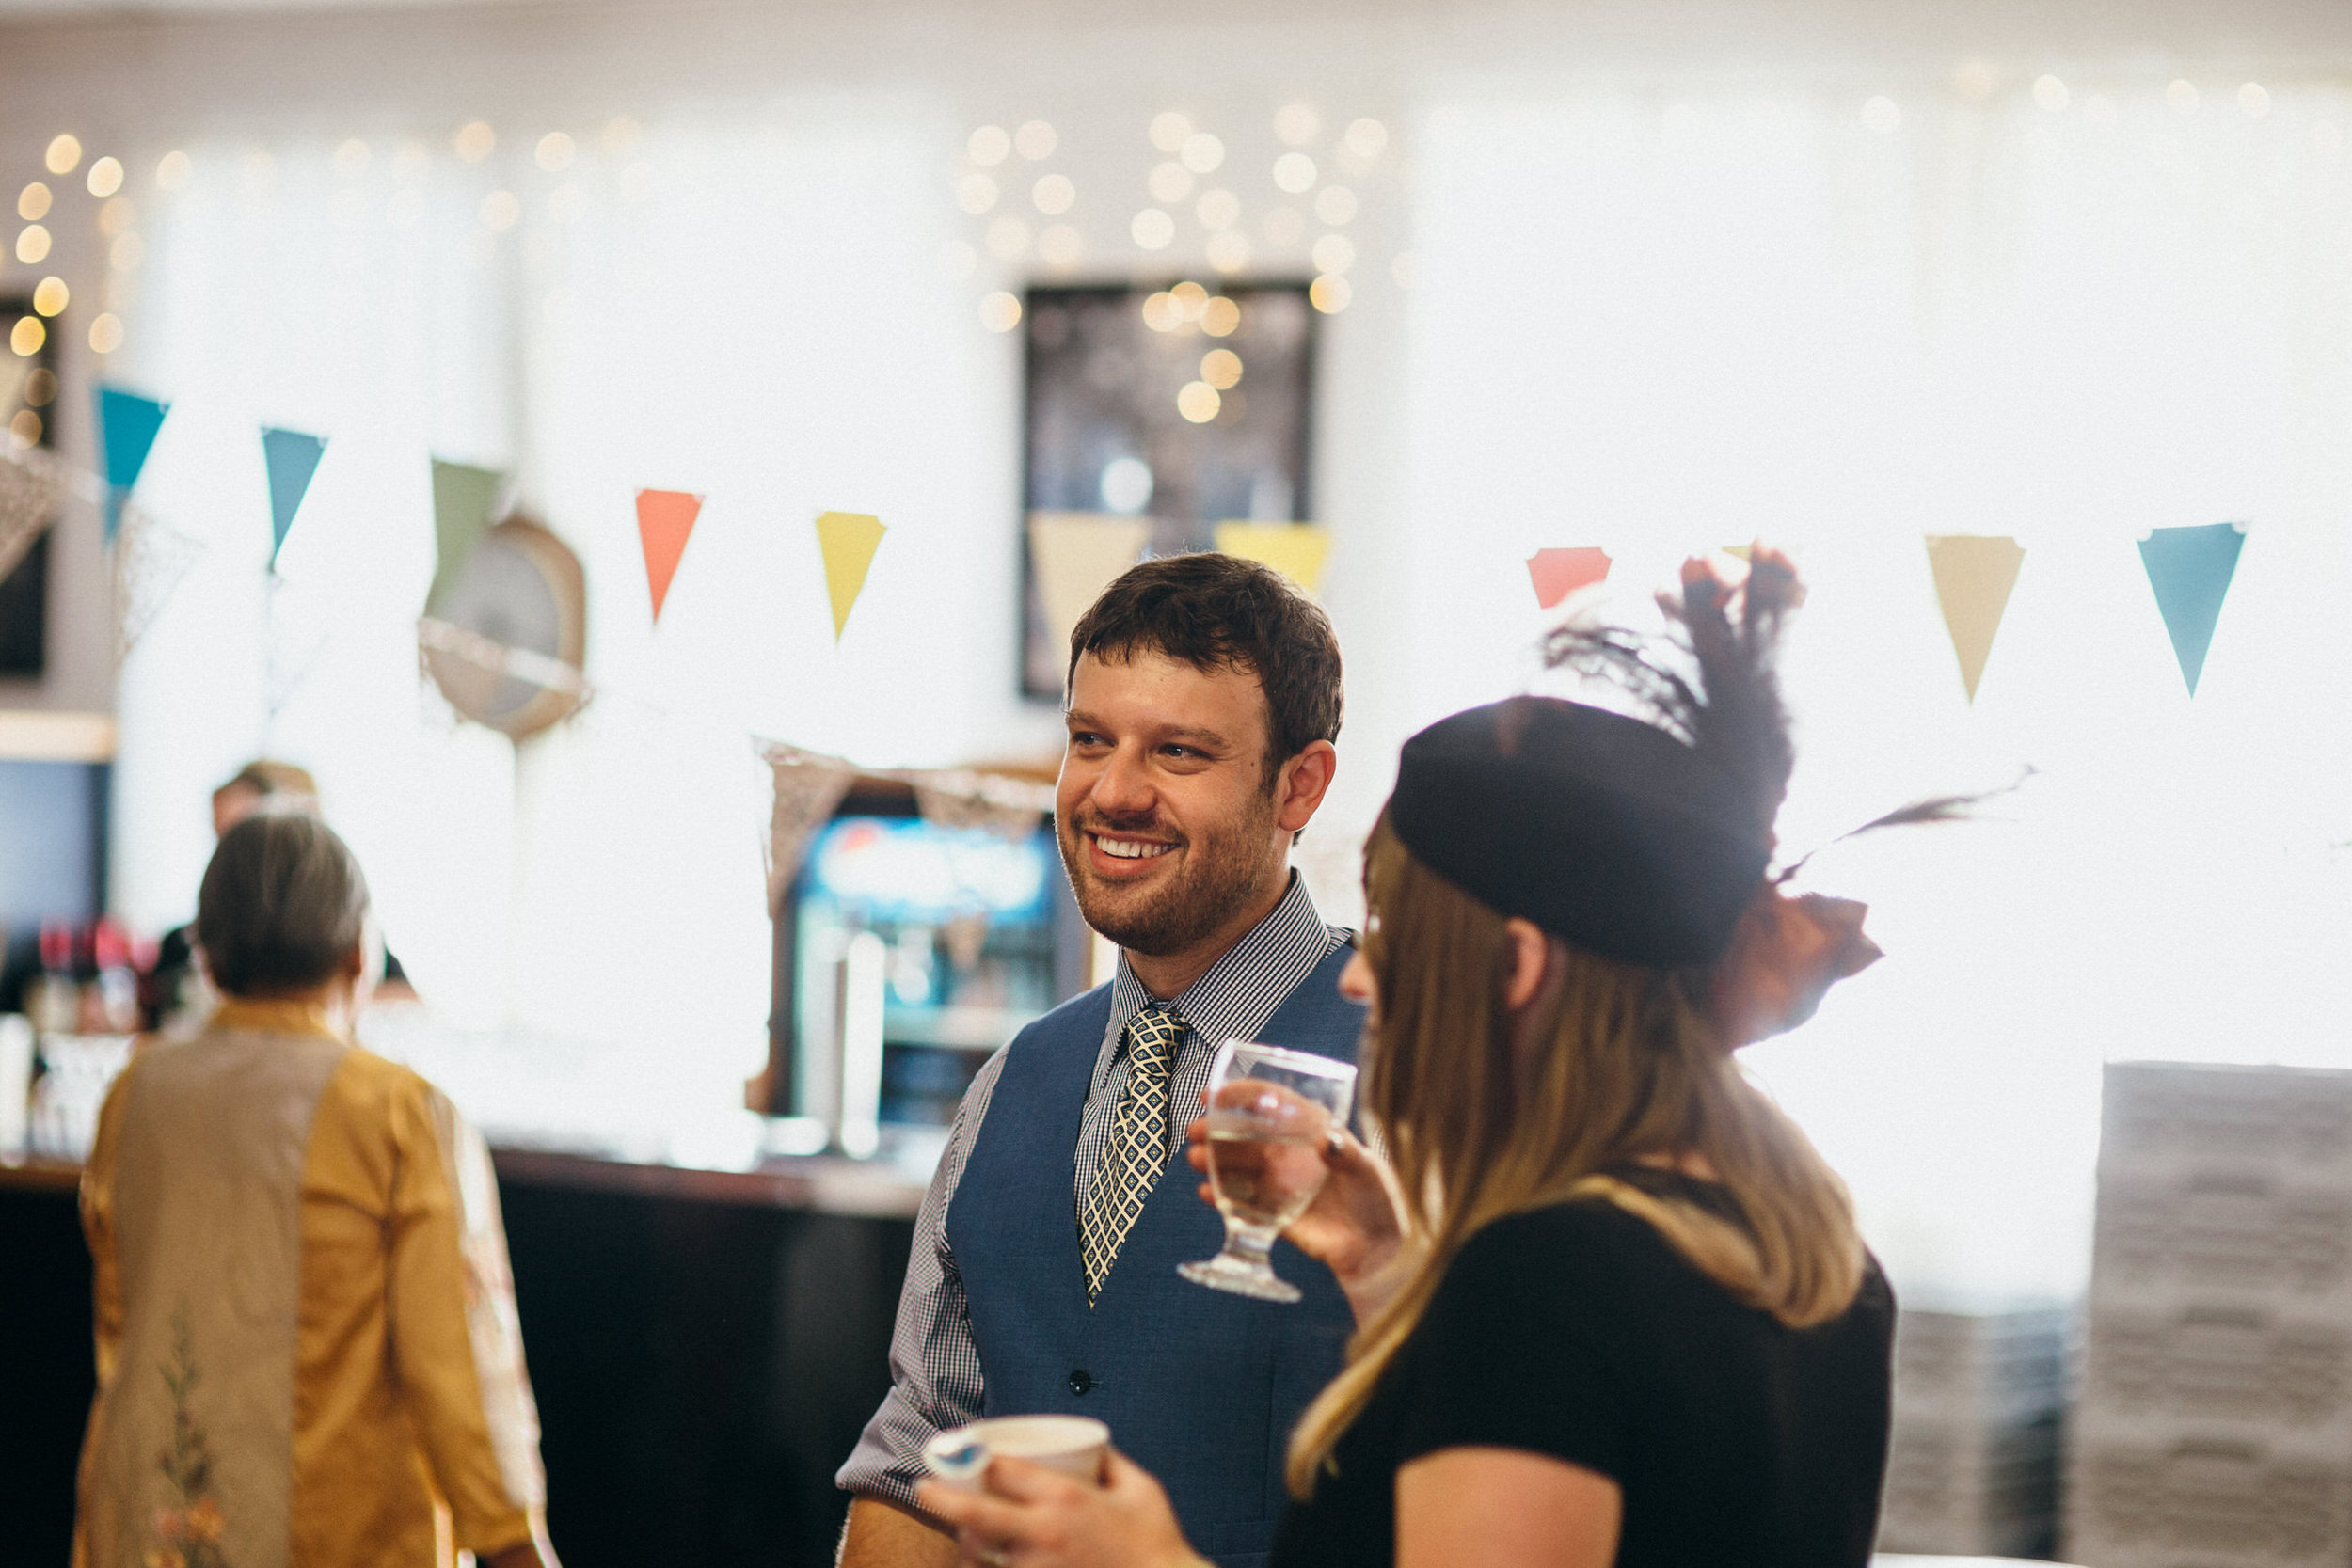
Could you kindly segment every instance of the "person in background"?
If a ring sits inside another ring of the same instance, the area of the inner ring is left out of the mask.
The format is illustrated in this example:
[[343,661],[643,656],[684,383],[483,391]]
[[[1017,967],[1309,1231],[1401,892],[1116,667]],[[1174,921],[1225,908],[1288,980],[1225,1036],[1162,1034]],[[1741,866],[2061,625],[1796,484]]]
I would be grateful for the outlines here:
[[76,1568],[432,1568],[461,1547],[494,1568],[554,1568],[544,1529],[537,1415],[523,1355],[494,1177],[482,1141],[429,1083],[351,1044],[348,1027],[369,991],[376,949],[362,871],[344,843],[316,816],[260,813],[227,829],[202,879],[194,936],[224,1002],[194,1039],[147,1038],[106,1097],[81,1188],[81,1215],[93,1259],[98,1384],[78,1475]]
[[899,1568],[953,1561],[956,1541],[914,1501],[927,1438],[986,1415],[1054,1411],[1100,1417],[1164,1475],[1186,1528],[1221,1563],[1261,1563],[1272,1534],[1283,1436],[1309,1399],[1340,1367],[1349,1311],[1329,1271],[1294,1254],[1281,1271],[1308,1292],[1301,1305],[1275,1305],[1210,1291],[1179,1278],[1177,1265],[1219,1250],[1222,1223],[1191,1200],[1188,1182],[1161,1180],[1222,1041],[1244,1037],[1352,1060],[1363,1016],[1335,987],[1349,952],[1288,864],[1289,846],[1318,810],[1333,775],[1343,692],[1338,643],[1321,610],[1266,567],[1221,554],[1158,558],[1128,571],[1087,611],[1072,637],[1056,831],[1077,904],[1088,924],[1122,949],[1115,977],[1026,1027],[976,1076],[921,1211],[890,1355],[894,1386],[837,1478],[853,1500],[841,1556],[848,1568]]
[[[1619,633],[1567,631],[1554,653],[1616,684],[1649,718],[1531,696],[1455,714],[1406,743],[1395,788],[1366,850],[1366,940],[1342,984],[1374,1009],[1363,1101],[1395,1163],[1392,1174],[1350,1136],[1334,1133],[1325,1186],[1291,1238],[1336,1265],[1361,1319],[1347,1368],[1317,1399],[1289,1441],[1287,1510],[1272,1553],[1278,1568],[1861,1568],[1869,1559],[1887,1446],[1893,1301],[1837,1176],[1733,1061],[1735,1048],[1807,1017],[1827,985],[1876,958],[1851,903],[1785,897],[1766,876],[1792,752],[1769,660],[1797,581],[1784,560],[1757,549],[1738,620],[1706,562],[1687,568],[1680,600],[1695,673]],[[1152,1476],[1115,1453],[1100,1489],[1011,1459],[991,1466],[992,1497],[925,1484],[919,1501],[961,1527],[967,1549],[1025,1568],[1172,1568],[1199,1560]],[[1231,1388],[1213,1357],[1195,1369],[1208,1389]]]
[[[290,812],[321,816],[320,792],[311,773],[294,764],[261,758],[247,764],[212,793],[211,807],[216,840],[237,823],[259,812]],[[184,926],[167,931],[158,944],[155,961],[141,984],[145,1027],[154,1029],[190,1002],[189,984],[195,974],[191,927]],[[376,993],[379,1000],[409,999],[416,996],[398,959],[387,950]]]

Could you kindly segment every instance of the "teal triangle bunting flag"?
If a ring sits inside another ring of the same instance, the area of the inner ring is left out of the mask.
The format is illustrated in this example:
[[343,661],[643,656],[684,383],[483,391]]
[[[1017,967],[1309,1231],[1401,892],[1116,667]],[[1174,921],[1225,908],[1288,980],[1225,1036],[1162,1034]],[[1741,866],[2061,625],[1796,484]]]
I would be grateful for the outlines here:
[[170,404],[102,384],[96,395],[99,431],[108,491],[103,511],[105,539],[111,544],[119,529],[122,508],[142,470]]
[[271,562],[273,567],[322,457],[326,441],[322,437],[276,427],[263,427],[262,436],[267,468],[274,536]]
[[2217,625],[2245,539],[2244,524],[2226,523],[2154,529],[2137,546],[2191,698],[2196,693]]

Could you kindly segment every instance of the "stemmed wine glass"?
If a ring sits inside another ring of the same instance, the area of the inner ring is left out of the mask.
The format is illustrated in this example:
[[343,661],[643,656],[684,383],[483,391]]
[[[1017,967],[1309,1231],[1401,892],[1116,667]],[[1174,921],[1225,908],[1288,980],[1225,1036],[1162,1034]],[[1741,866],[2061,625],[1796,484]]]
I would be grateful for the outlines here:
[[1178,1272],[1188,1280],[1230,1292],[1278,1303],[1296,1303],[1302,1292],[1274,1274],[1269,1256],[1274,1241],[1311,1205],[1328,1173],[1323,1149],[1334,1131],[1346,1123],[1357,1074],[1355,1066],[1308,1053],[1231,1039],[1217,1049],[1206,1098],[1208,1167],[1216,1203],[1226,1223],[1226,1243],[1216,1257],[1180,1265]]

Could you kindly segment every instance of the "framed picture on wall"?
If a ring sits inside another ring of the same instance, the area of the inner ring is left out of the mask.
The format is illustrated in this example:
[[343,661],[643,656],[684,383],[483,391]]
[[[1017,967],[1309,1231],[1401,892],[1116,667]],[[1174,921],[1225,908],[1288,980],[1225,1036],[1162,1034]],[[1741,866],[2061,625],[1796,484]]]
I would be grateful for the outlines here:
[[[44,530],[0,580],[0,679],[38,679],[44,673],[49,566],[51,547],[50,531]],[[18,447],[55,446],[54,423],[58,397],[55,331],[48,331],[40,347],[28,356],[0,351],[0,439]],[[34,313],[30,298],[0,296],[0,323],[10,326]]]
[[1304,285],[1179,282],[1167,288],[1037,288],[1025,302],[1025,420],[1022,687],[1027,696],[1057,700],[1061,693],[1070,629],[1101,588],[1127,565],[1146,556],[1211,548],[1220,521],[1296,522],[1311,516],[1308,475],[1316,318]]

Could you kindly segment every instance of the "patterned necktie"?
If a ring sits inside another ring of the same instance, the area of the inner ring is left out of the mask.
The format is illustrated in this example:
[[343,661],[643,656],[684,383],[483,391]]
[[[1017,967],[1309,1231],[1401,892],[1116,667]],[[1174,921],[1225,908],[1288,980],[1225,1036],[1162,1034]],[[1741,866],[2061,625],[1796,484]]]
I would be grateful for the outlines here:
[[1187,1025],[1172,1006],[1157,1005],[1140,1010],[1126,1027],[1126,1041],[1131,1062],[1130,1079],[1116,1111],[1108,1145],[1089,1184],[1078,1217],[1089,1305],[1091,1309],[1127,1233],[1139,1215],[1168,1159],[1170,1070]]

